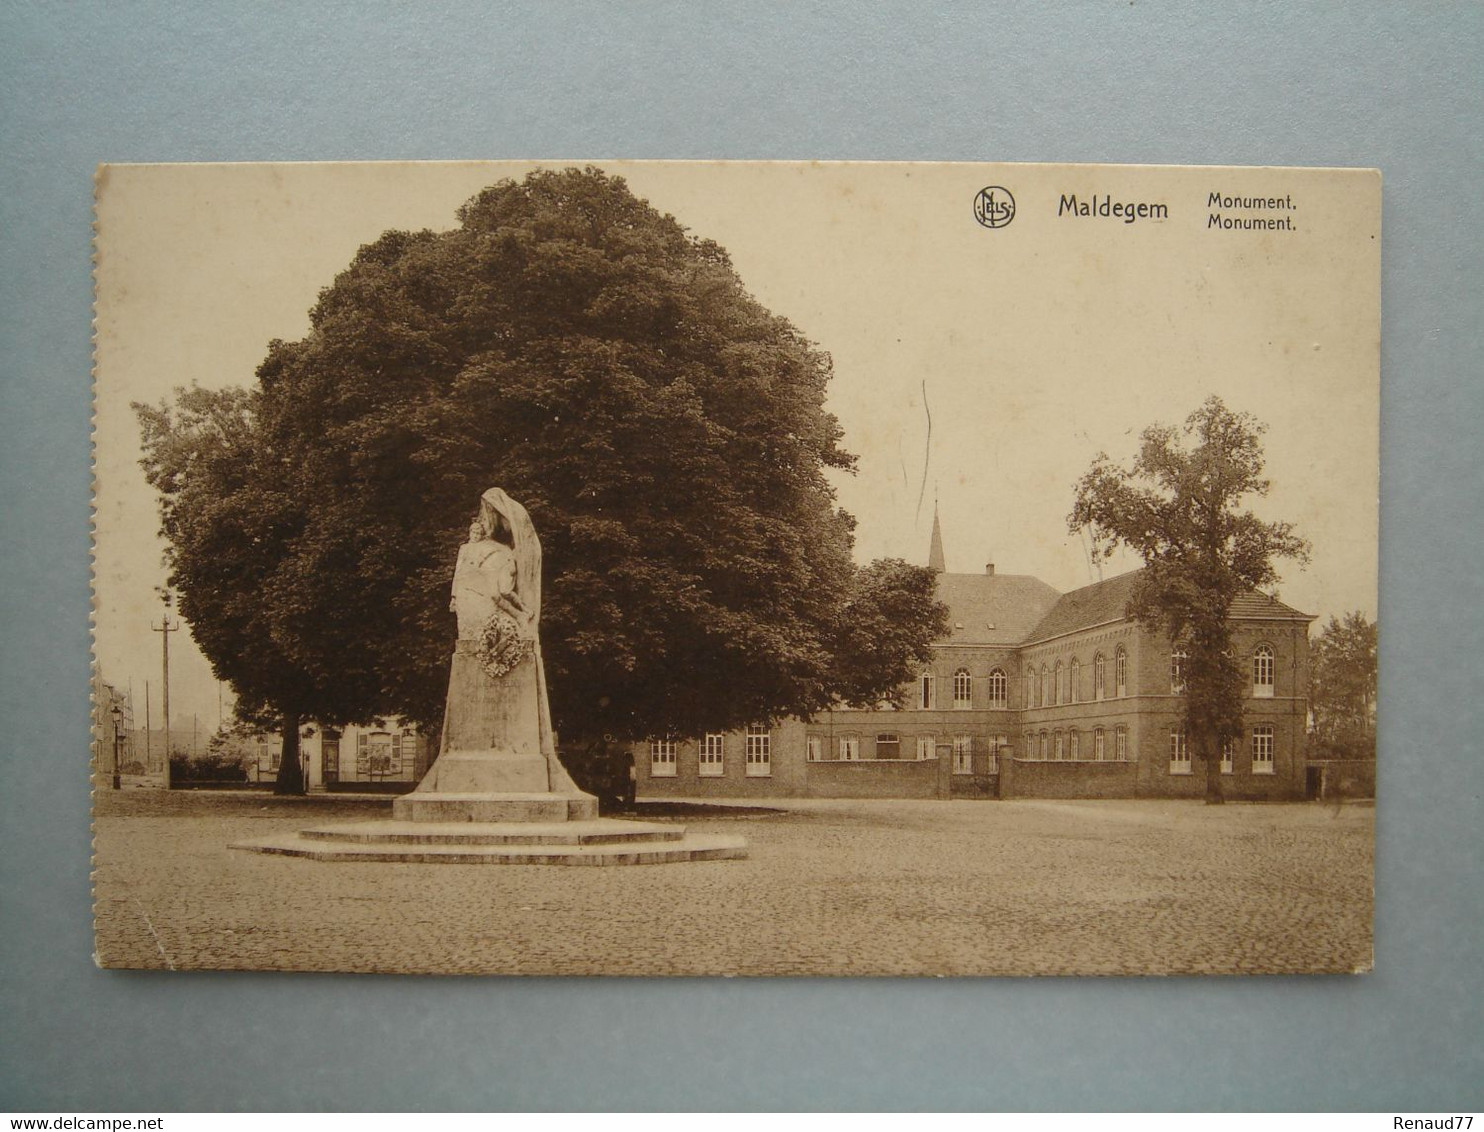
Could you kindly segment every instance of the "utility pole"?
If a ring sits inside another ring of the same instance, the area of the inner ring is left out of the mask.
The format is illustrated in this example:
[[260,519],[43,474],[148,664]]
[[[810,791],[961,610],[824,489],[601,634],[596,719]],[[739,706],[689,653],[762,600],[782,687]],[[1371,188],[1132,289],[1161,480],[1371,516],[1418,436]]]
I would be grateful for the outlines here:
[[169,638],[171,633],[178,631],[180,627],[178,621],[172,625],[170,615],[172,596],[166,590],[163,594],[164,610],[161,627],[151,626],[152,631],[160,632],[162,636],[163,704],[164,720],[164,782],[166,790],[170,789],[171,783],[170,754],[169,661]]
[[152,761],[151,715],[150,694],[150,686],[147,680],[145,686],[146,699],[145,760],[146,772],[151,767]]

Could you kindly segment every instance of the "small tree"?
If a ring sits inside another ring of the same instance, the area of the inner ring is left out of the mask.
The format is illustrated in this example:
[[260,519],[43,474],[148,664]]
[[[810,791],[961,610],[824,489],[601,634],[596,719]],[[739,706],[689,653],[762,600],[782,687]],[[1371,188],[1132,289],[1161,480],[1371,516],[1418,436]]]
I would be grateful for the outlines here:
[[179,610],[217,677],[230,683],[236,693],[238,718],[282,733],[282,755],[274,789],[279,793],[302,794],[304,790],[299,753],[300,720],[310,715],[333,719],[346,713],[345,685],[293,661],[288,648],[303,625],[292,600],[297,564],[290,555],[291,540],[303,525],[303,502],[259,425],[256,395],[241,389],[208,390],[195,387],[178,390],[173,405],[133,405],[141,425],[145,478],[159,493],[169,586],[179,595]]
[[1350,758],[1374,758],[1376,748],[1374,719],[1377,695],[1377,666],[1378,626],[1357,610],[1340,619],[1332,617],[1311,646],[1310,697],[1316,744],[1328,755]]
[[1134,587],[1127,613],[1149,628],[1162,630],[1187,653],[1182,672],[1185,688],[1184,724],[1195,754],[1206,761],[1206,801],[1222,802],[1218,754],[1223,744],[1242,734],[1243,672],[1233,654],[1229,616],[1233,601],[1244,592],[1274,585],[1278,579],[1274,559],[1307,560],[1308,545],[1287,522],[1265,522],[1240,506],[1247,496],[1263,496],[1268,490],[1260,439],[1266,427],[1250,415],[1231,411],[1214,395],[1186,419],[1183,429],[1155,424],[1144,431],[1140,450],[1130,467],[1119,467],[1101,453],[1078,483],[1068,529],[1090,531],[1096,553],[1106,559],[1120,544],[1137,552],[1146,564]]

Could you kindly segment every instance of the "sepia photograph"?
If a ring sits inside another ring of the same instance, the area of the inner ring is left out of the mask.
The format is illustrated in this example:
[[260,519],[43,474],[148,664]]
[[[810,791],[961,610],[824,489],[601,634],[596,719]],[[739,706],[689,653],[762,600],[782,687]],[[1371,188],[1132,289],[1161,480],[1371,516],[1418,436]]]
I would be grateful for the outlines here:
[[101,967],[507,975],[868,976],[1365,974],[1373,968],[1377,676],[1381,179],[1376,170],[950,163],[559,161],[100,165],[95,182],[94,644],[92,742],[95,960]]

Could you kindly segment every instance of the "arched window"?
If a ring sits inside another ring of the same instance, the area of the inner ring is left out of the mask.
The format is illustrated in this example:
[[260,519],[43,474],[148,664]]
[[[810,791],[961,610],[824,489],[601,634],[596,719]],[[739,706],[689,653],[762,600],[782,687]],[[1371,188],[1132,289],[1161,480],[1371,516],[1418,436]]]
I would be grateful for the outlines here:
[[1079,661],[1075,658],[1070,662],[1069,671],[1068,702],[1076,704],[1079,700],[1080,696],[1081,665]]
[[1105,731],[1100,728],[1094,731],[1093,757],[1095,761],[1101,762],[1106,760],[1107,756],[1105,738]]
[[1185,663],[1188,659],[1188,655],[1183,648],[1177,648],[1171,652],[1170,663],[1170,689],[1172,695],[1184,694],[1186,689],[1185,672]]
[[1065,757],[1064,734],[1059,730],[1054,733],[1054,761],[1064,761]]
[[1042,731],[1039,735],[1040,761],[1046,761],[1048,758],[1048,748],[1049,740],[1047,731]]
[[1094,687],[1093,692],[1095,700],[1100,701],[1105,698],[1105,674],[1106,666],[1104,654],[1097,652],[1093,661],[1093,679]]
[[1115,695],[1121,698],[1127,696],[1127,653],[1124,647],[1119,646],[1115,655]]
[[953,706],[957,709],[966,709],[972,706],[972,681],[967,668],[960,668],[954,673],[953,682]]
[[991,708],[997,708],[1002,709],[1008,707],[1008,682],[1005,672],[997,667],[990,671],[987,683],[989,704]]
[[1024,673],[1023,682],[1024,687],[1023,692],[1024,696],[1023,703],[1023,707],[1027,709],[1033,707],[1034,695],[1035,675],[1033,670],[1028,670]]
[[1062,663],[1059,659],[1055,664],[1054,680],[1052,692],[1052,701],[1053,705],[1062,703],[1063,667]]
[[1274,652],[1270,646],[1262,644],[1255,651],[1253,655],[1253,696],[1260,698],[1272,698],[1274,694]]
[[1050,685],[1050,680],[1051,676],[1050,669],[1043,663],[1041,667],[1040,678],[1040,695],[1039,706],[1049,706],[1051,702]]
[[920,709],[927,710],[932,707],[932,687],[933,679],[931,673],[925,671],[921,676],[919,681],[920,693]]
[[1080,745],[1079,732],[1072,730],[1069,735],[1069,759],[1072,761],[1080,761]]

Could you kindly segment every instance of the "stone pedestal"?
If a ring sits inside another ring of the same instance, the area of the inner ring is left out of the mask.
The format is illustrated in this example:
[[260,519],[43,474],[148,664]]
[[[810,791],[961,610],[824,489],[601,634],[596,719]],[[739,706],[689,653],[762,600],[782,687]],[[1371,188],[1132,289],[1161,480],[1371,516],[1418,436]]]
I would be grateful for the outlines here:
[[368,821],[301,830],[297,833],[236,844],[229,847],[265,854],[331,862],[602,866],[679,863],[745,858],[746,842],[738,836],[689,834],[682,826],[608,819],[588,819],[567,821],[451,822]]
[[581,821],[598,817],[597,799],[579,790],[552,751],[542,751],[540,676],[535,657],[525,660],[496,683],[486,676],[469,642],[459,641],[452,660],[441,753],[415,791],[394,802],[394,818],[407,822],[466,822]]

